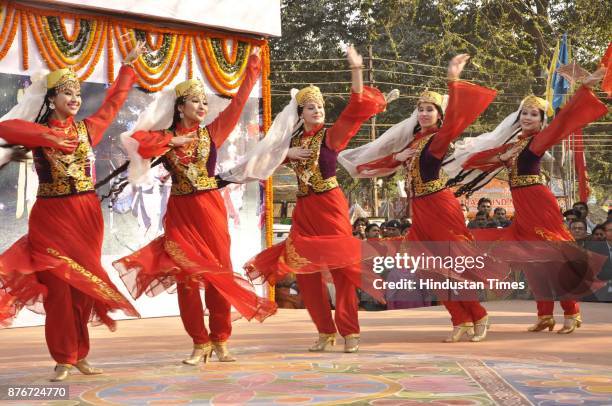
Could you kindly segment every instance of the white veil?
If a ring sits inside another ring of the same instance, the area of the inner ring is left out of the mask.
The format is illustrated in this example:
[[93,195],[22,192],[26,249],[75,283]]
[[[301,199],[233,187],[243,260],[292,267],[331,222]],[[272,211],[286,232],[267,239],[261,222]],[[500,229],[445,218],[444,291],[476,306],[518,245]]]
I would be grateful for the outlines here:
[[281,165],[285,158],[290,145],[292,135],[297,125],[299,125],[298,119],[296,95],[298,91],[297,89],[291,89],[291,100],[275,118],[265,137],[260,140],[233,168],[218,175],[224,180],[236,183],[244,183],[256,180],[264,180],[271,176],[276,168]]
[[[174,87],[168,87],[163,90],[155,93],[152,100],[144,111],[140,115],[132,128],[120,134],[120,138],[123,145],[126,150],[130,162],[128,166],[128,181],[135,186],[150,185],[153,180],[151,172],[151,159],[145,159],[138,154],[139,143],[130,136],[138,131],[150,131],[163,130],[169,128],[172,123],[174,112],[174,106],[176,98]],[[209,109],[203,125],[210,123],[227,107],[230,101],[212,94],[207,94]]]
[[[46,81],[46,77],[49,72],[46,70],[34,73],[31,77],[31,85],[26,88],[18,103],[8,112],[0,118],[0,121],[15,119],[19,119],[34,122],[41,107],[47,92]],[[0,138],[0,162],[0,166],[10,161],[12,153],[11,148],[1,148],[2,146],[7,144],[6,140]]]
[[[520,132],[520,125],[518,120],[522,107],[523,103],[521,103],[518,109],[506,117],[493,131],[485,133],[475,137],[466,137],[456,142],[453,154],[444,161],[443,166],[444,170],[449,176],[452,179],[460,174],[460,178],[456,180],[458,185],[467,184],[476,180],[477,178],[482,177],[478,182],[478,186],[483,187],[501,171],[503,167],[497,169],[489,172],[484,176],[484,172],[476,169],[468,170],[463,170],[463,165],[473,154],[491,149],[496,148],[508,143],[515,142]],[[552,156],[546,152],[543,160],[551,160]],[[545,113],[543,126],[546,126],[546,115]]]
[[[369,143],[353,149],[348,149],[341,152],[338,157],[338,161],[349,173],[354,178],[367,178],[387,176],[395,172],[400,167],[399,165],[395,168],[380,168],[359,172],[356,167],[385,157],[405,149],[414,138],[413,131],[418,122],[417,119],[418,108],[415,109],[410,117],[394,125],[386,131],[377,139]],[[448,102],[448,95],[443,97],[442,109],[445,110]]]

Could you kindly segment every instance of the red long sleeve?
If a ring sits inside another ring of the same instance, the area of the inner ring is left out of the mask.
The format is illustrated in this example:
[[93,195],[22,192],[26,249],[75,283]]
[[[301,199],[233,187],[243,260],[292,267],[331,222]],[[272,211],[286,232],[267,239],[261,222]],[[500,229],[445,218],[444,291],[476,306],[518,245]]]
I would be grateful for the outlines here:
[[449,100],[442,126],[434,138],[429,148],[430,153],[436,158],[441,159],[446,153],[451,142],[462,134],[463,131],[485,110],[498,93],[494,90],[462,81],[454,81],[448,83],[449,91]]
[[535,136],[529,147],[532,152],[539,156],[543,155],[545,151],[568,136],[572,133],[580,128],[606,114],[608,110],[605,104],[598,99],[589,88],[582,85],[566,105],[559,112],[548,127]]
[[84,119],[85,124],[86,124],[92,145],[96,145],[100,142],[105,131],[110,125],[126,100],[129,92],[136,79],[136,75],[134,70],[131,66],[124,65],[120,70],[117,78],[111,87],[107,90],[105,98],[101,106],[96,113]]
[[[47,126],[19,119],[12,119],[0,122],[0,138],[3,138],[8,144],[21,145],[27,148],[48,147],[57,148],[57,145],[52,141],[42,136],[45,134],[51,133],[60,138],[66,137],[63,133],[54,131]],[[70,152],[71,151],[62,149],[66,152]]]
[[401,165],[403,163],[394,159],[393,154],[392,154],[364,164],[362,164],[357,166],[357,171],[361,173],[368,170],[377,169],[393,169]]
[[462,167],[465,169],[479,169],[485,171],[494,169],[499,167],[504,164],[497,158],[493,159],[498,153],[501,154],[514,145],[514,143],[510,143],[512,144],[507,144],[491,149],[479,152],[472,155],[467,161],[463,163]]
[[350,140],[359,130],[363,122],[367,120],[374,115],[385,110],[386,106],[386,102],[384,96],[378,89],[366,86],[364,86],[362,93],[352,93],[350,97],[349,102],[336,121],[327,131],[326,139],[326,143],[329,148],[339,152],[345,148]]
[[131,137],[139,143],[138,153],[142,158],[147,159],[162,155],[168,151],[169,149],[168,145],[172,139],[172,135],[170,132],[160,131],[136,131]]
[[259,77],[261,69],[261,63],[259,58],[255,55],[250,55],[245,78],[236,94],[227,108],[223,110],[215,120],[207,126],[210,137],[218,149],[223,144],[238,122],[253,87]]

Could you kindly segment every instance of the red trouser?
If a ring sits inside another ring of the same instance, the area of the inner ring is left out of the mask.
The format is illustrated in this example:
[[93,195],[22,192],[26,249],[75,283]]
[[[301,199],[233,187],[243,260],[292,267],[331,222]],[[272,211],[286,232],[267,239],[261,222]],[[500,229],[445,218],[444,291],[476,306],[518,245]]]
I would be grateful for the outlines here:
[[331,309],[327,287],[323,280],[321,273],[301,274],[296,275],[302,299],[319,333],[326,334],[334,334],[337,330],[343,337],[352,334],[358,334],[360,331],[358,319],[358,305],[355,285],[349,280],[343,272],[342,268],[331,271],[336,291],[335,322],[332,318]]
[[45,324],[45,335],[48,348],[53,359],[59,364],[75,364],[79,360],[86,358],[89,351],[89,337],[87,324],[91,315],[92,309],[94,303],[93,299],[47,271],[37,273],[38,281],[49,289],[43,303],[46,315]]
[[209,335],[204,324],[204,311],[201,299],[199,286],[196,282],[188,285],[184,283],[177,283],[178,300],[181,318],[185,329],[192,339],[194,344],[204,344],[210,341],[222,342],[228,340],[231,334],[232,329],[231,320],[231,304],[211,285],[206,286],[205,291],[205,298],[206,306],[209,312],[209,326],[211,331]]
[[[578,302],[574,300],[565,300],[560,302],[562,308],[563,308],[565,316],[570,316],[578,314],[580,310]],[[537,301],[538,316],[552,316],[554,309],[554,301]]]
[[450,314],[453,326],[457,326],[464,323],[474,323],[484,318],[487,314],[486,309],[477,301],[442,301],[442,302]]

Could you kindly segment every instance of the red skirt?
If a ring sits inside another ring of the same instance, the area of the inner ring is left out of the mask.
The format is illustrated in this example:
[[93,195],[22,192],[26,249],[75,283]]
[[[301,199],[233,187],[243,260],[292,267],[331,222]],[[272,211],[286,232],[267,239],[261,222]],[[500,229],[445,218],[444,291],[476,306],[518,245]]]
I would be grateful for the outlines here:
[[204,192],[181,196],[171,196],[168,202],[166,214],[164,219],[165,233],[141,249],[113,263],[133,297],[138,299],[143,293],[153,296],[172,288],[178,282],[198,282],[203,290],[209,285],[216,289],[248,320],[255,319],[261,321],[276,312],[276,303],[257,296],[251,283],[238,274],[234,273],[230,255],[230,236],[228,230],[226,209],[222,198],[218,190]]
[[28,234],[20,239],[0,256],[0,324],[8,326],[20,309],[26,306],[37,312],[42,313],[42,307],[36,304],[43,301],[48,289],[37,280],[36,272],[47,271],[93,299],[94,303],[91,321],[95,324],[103,323],[113,330],[116,322],[107,315],[110,311],[121,310],[129,316],[139,317],[138,313],[110,280],[100,261],[102,250],[104,224],[99,202],[95,192],[65,197],[37,199],[30,214]]
[[244,267],[251,280],[264,280],[272,284],[282,279],[289,273],[306,274],[343,268],[342,270],[355,286],[364,290],[377,299],[384,301],[382,292],[373,287],[373,281],[378,277],[366,266],[362,266],[362,242],[352,235],[352,228],[348,215],[348,203],[339,187],[323,193],[313,193],[297,199],[297,203],[293,213],[291,230],[286,240],[265,250],[247,262]]
[[[487,282],[488,279],[504,280],[510,276],[510,267],[486,255],[486,247],[474,243],[474,236],[467,228],[460,204],[450,189],[444,189],[435,193],[412,199],[412,225],[406,239],[410,242],[407,247],[417,255],[421,252],[437,257],[465,258],[487,257],[482,259],[484,267],[468,269],[463,265],[451,270],[432,267],[424,270],[424,275],[463,280]],[[498,291],[498,294],[505,294],[505,291]]]
[[[531,284],[535,283],[550,286],[557,291],[559,297],[566,299],[574,298],[578,299],[604,287],[604,282],[596,278],[607,258],[581,248],[574,243],[574,239],[565,224],[556,199],[547,187],[542,184],[511,189],[516,215],[508,228],[472,230],[477,240],[486,241],[501,241],[509,243],[496,245],[492,253],[495,257],[513,264],[529,273],[529,280]],[[543,286],[544,291],[551,290]]]

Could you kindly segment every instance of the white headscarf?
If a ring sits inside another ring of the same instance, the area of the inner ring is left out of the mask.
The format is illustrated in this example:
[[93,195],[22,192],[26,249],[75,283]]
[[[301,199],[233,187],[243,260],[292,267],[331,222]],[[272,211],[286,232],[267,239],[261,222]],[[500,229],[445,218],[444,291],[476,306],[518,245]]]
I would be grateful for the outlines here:
[[[481,175],[483,171],[475,169],[467,171],[463,171],[463,165],[472,156],[476,153],[499,147],[509,143],[515,142],[520,132],[520,125],[518,121],[519,116],[522,109],[523,104],[522,102],[517,110],[506,117],[493,131],[485,133],[475,137],[467,137],[460,140],[455,143],[455,149],[452,155],[444,161],[443,165],[444,171],[448,174],[451,179],[462,173],[466,176],[457,183],[459,185],[466,184],[474,180]],[[500,172],[504,167],[489,172],[486,177],[478,182],[479,185],[484,186]],[[549,160],[553,158],[546,152],[544,159]],[[546,126],[546,114],[544,114],[544,121],[543,126]]]
[[[163,130],[169,128],[172,124],[174,113],[174,106],[176,98],[174,87],[168,87],[154,94],[153,99],[144,111],[139,115],[138,119],[132,128],[120,134],[120,139],[127,152],[130,162],[128,166],[128,179],[130,183],[136,186],[150,185],[154,180],[150,172],[151,166],[151,159],[145,159],[138,154],[139,143],[130,136],[138,131],[150,131]],[[207,97],[209,109],[206,118],[202,124],[205,125],[213,121],[228,105],[230,101],[212,94],[207,94]]]
[[270,177],[278,166],[280,166],[285,159],[290,146],[291,138],[295,130],[299,125],[297,109],[298,105],[295,97],[298,91],[297,89],[291,89],[291,100],[275,118],[265,137],[260,140],[233,168],[219,175],[222,179],[236,183],[244,183],[256,180],[264,180]]
[[[32,84],[26,88],[18,103],[8,112],[0,118],[0,121],[15,119],[19,119],[34,122],[41,107],[44,101],[44,98],[47,92],[46,81],[46,77],[49,72],[45,70],[34,73],[31,77]],[[10,161],[12,153],[11,148],[0,148],[0,166]],[[0,138],[0,146],[7,144],[6,140]]]
[[[411,116],[390,128],[374,141],[353,149],[347,149],[341,152],[338,157],[338,161],[349,173],[354,178],[367,178],[387,176],[395,172],[399,169],[400,165],[394,168],[380,168],[359,172],[356,167],[385,157],[401,151],[407,147],[414,138],[414,129],[418,123],[417,118],[418,108],[415,108]],[[448,96],[444,95],[442,105],[442,110],[445,111],[448,101]]]

